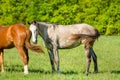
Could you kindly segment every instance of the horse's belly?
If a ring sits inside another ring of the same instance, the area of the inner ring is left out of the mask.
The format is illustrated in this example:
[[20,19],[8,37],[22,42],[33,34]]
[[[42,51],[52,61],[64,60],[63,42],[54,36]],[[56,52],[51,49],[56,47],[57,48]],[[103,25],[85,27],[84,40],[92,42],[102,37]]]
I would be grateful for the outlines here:
[[0,43],[0,49],[9,49],[14,47],[14,44],[12,43],[8,43],[4,44]]
[[66,41],[68,40],[61,42],[59,44],[59,48],[62,49],[69,48],[73,48],[78,46],[82,43],[79,41]]

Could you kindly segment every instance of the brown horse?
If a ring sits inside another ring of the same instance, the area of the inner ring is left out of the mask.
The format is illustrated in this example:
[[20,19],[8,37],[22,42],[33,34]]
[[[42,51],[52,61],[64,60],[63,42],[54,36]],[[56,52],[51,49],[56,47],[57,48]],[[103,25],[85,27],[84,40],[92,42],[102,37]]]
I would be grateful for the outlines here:
[[36,52],[41,53],[43,53],[43,51],[40,46],[34,46],[30,44],[30,39],[32,34],[31,33],[31,32],[25,25],[21,24],[17,24],[13,25],[9,26],[11,27],[1,26],[0,27],[0,58],[1,72],[2,72],[6,71],[4,69],[4,49],[9,49],[15,47],[17,48],[20,55],[24,64],[24,73],[27,74],[28,74],[28,60],[29,62],[28,49],[29,49]]
[[42,37],[44,41],[49,54],[50,59],[52,68],[52,72],[55,72],[55,67],[54,62],[56,63],[57,71],[60,72],[60,68],[59,57],[58,49],[66,49],[76,47],[80,45],[81,44],[83,44],[85,50],[86,56],[86,75],[88,75],[90,65],[91,61],[91,56],[92,56],[94,63],[94,72],[98,72],[97,59],[97,57],[93,49],[93,45],[95,41],[100,35],[98,31],[98,30],[91,26],[87,24],[81,24],[65,25],[59,25],[51,24],[43,22],[34,21],[28,24],[30,24],[30,29],[32,33],[33,42],[36,43],[37,43],[37,38],[38,34]]

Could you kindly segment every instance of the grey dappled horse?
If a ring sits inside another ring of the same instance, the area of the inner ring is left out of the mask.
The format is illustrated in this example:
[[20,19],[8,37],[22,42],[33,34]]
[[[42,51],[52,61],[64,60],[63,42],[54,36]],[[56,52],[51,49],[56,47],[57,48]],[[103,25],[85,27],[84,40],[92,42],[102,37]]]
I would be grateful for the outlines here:
[[88,75],[90,65],[91,61],[91,56],[92,56],[94,63],[94,72],[97,73],[98,71],[97,61],[97,57],[93,49],[93,45],[95,41],[100,35],[98,31],[98,30],[87,24],[77,24],[69,25],[63,26],[65,25],[59,25],[51,24],[43,22],[34,21],[28,24],[30,24],[30,29],[32,33],[32,41],[35,43],[37,43],[37,38],[38,34],[41,36],[44,41],[46,47],[48,51],[51,63],[52,68],[52,72],[55,72],[55,68],[54,63],[55,62],[57,66],[57,71],[60,72],[60,67],[59,58],[58,49],[66,49],[75,47],[81,45],[79,44],[83,44],[85,50],[86,56],[86,64],[87,62],[86,67],[86,75]]

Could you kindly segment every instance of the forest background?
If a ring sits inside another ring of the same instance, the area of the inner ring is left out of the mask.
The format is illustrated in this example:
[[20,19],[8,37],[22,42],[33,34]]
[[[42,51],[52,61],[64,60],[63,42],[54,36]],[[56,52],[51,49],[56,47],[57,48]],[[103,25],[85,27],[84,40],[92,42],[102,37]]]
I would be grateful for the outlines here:
[[0,24],[3,25],[11,25],[17,23],[22,23],[26,25],[28,25],[26,22],[35,20],[47,22],[55,24],[60,24],[65,25],[81,23],[86,23],[91,25],[98,29],[102,35],[120,35],[120,0],[0,0]]

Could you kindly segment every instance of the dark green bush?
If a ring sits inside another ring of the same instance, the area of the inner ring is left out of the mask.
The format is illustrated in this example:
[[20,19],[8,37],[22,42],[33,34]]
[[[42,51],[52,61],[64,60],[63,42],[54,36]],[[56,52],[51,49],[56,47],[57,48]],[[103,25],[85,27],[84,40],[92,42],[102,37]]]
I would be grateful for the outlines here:
[[107,32],[106,31],[107,27],[103,26],[101,26],[97,27],[97,28],[102,36],[103,35]]
[[115,26],[111,25],[107,27],[105,35],[118,35],[119,33],[119,28]]

